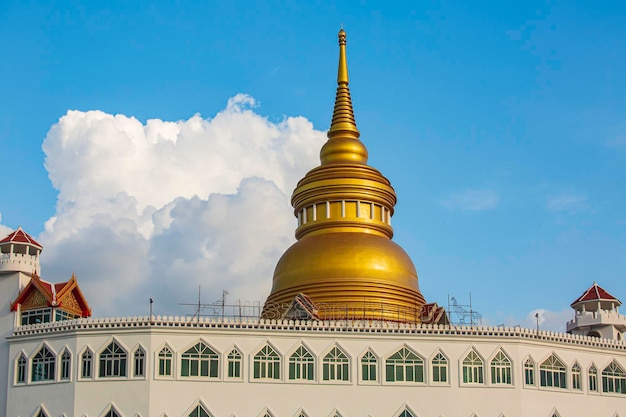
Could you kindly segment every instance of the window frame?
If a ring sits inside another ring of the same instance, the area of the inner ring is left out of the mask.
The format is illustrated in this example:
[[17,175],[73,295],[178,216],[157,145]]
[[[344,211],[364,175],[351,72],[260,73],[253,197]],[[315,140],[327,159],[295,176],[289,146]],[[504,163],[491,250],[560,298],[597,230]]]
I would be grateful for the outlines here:
[[227,379],[234,380],[243,380],[243,366],[244,358],[239,348],[235,347],[232,347],[226,357],[226,370],[225,375]]
[[28,383],[29,371],[28,360],[27,356],[22,350],[15,361],[14,385],[24,385]]
[[266,343],[251,357],[252,363],[251,376],[253,381],[276,382],[282,381],[282,356],[275,348],[268,343]]
[[352,379],[351,376],[351,359],[341,347],[335,345],[322,357],[322,381],[329,383],[350,383]]
[[[426,385],[426,364],[424,358],[411,349],[406,346],[403,346],[385,359],[384,382],[387,384],[399,384],[422,385]],[[402,379],[397,378],[401,375]]]
[[576,360],[572,365],[570,373],[571,389],[574,391],[582,392],[582,369]]
[[[30,381],[33,383],[48,383],[56,381],[56,354],[52,349],[45,344],[44,343],[30,361]],[[42,374],[41,378],[35,378],[36,375]],[[36,373],[36,366],[41,372]],[[45,355],[46,351],[49,355]]]
[[469,386],[480,386],[485,384],[485,360],[478,354],[474,348],[471,348],[463,357],[461,360],[461,384]]
[[[449,369],[450,371],[450,362],[448,358],[441,350],[437,350],[435,355],[432,358],[430,362],[431,376],[431,382],[436,385],[450,385]],[[442,374],[444,376],[443,381],[441,378]]]
[[200,340],[180,354],[180,372],[179,374],[181,378],[194,378],[211,379],[216,380],[220,378],[220,354],[206,342]]
[[504,387],[513,387],[513,362],[501,347],[489,362],[490,374],[490,384],[495,386]]
[[98,378],[129,378],[128,350],[123,347],[120,343],[113,339],[98,355],[98,370],[97,374]]
[[62,352],[59,358],[60,363],[59,370],[60,375],[59,376],[59,381],[71,381],[71,374],[72,366],[71,368],[72,359],[72,355],[67,346]]
[[287,379],[292,382],[311,382],[315,381],[315,368],[316,362],[315,357],[305,345],[301,344],[288,356],[287,363],[288,361],[287,370]]
[[[602,377],[602,394],[626,395],[626,371],[613,359],[602,371],[601,375]],[[615,389],[606,389],[612,386]]]
[[[371,349],[367,349],[364,353],[360,355],[359,360],[360,367],[359,368],[359,381],[360,381],[366,384],[377,384],[380,382],[379,367],[379,358]],[[374,379],[370,378],[373,372]],[[363,377],[366,375],[366,369],[368,378]]]
[[588,375],[587,382],[588,380],[588,385],[587,389],[589,393],[599,394],[600,393],[599,389],[598,378],[598,368],[594,365],[596,364],[592,364],[588,369]]
[[140,345],[133,351],[133,372],[132,374],[134,378],[147,378],[147,363],[146,359],[147,355],[146,350]]
[[[155,368],[155,377],[160,378],[173,379],[176,372],[174,368],[176,363],[175,358],[175,353],[171,347],[166,344],[161,347],[156,353]],[[167,373],[161,373],[165,371],[170,371]]]
[[554,354],[552,354],[539,364],[539,387],[542,389],[553,389],[566,390],[569,388],[568,381],[568,370],[565,364]]
[[[88,347],[87,346],[80,356],[80,379],[93,379],[95,376],[95,371],[94,367],[95,367],[94,359],[95,355],[93,350]],[[86,364],[88,364],[88,375],[86,375]],[[86,355],[90,355],[87,359]]]
[[[537,375],[536,368],[536,362],[531,358],[529,357],[524,360],[523,364],[524,384],[525,387],[531,387],[536,388],[537,386],[536,379]],[[529,377],[533,381],[529,382]]]

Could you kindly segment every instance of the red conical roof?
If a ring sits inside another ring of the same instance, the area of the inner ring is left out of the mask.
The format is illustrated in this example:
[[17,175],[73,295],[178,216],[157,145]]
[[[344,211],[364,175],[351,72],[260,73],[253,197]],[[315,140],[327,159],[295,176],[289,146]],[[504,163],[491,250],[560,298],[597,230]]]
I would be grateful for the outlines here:
[[40,249],[44,248],[19,226],[18,229],[11,233],[0,241],[0,245],[7,243],[23,243],[30,244]]
[[602,288],[594,281],[593,285],[588,289],[577,299],[570,306],[573,307],[577,304],[588,301],[611,301],[616,302],[619,306],[622,303],[615,297]]

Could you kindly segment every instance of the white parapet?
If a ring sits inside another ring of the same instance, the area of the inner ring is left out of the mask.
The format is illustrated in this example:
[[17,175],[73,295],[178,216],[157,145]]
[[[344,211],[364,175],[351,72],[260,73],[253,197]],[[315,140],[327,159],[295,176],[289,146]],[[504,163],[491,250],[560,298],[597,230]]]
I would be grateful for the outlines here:
[[35,272],[39,275],[40,271],[39,257],[35,255],[16,253],[2,253],[0,256],[0,273],[7,272],[21,272],[29,274]]

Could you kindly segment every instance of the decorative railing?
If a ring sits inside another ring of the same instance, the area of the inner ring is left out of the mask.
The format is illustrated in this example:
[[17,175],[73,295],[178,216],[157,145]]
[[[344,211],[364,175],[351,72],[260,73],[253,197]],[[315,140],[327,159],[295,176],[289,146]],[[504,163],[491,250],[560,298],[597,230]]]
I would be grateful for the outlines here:
[[141,328],[200,329],[294,332],[347,333],[367,334],[424,335],[446,337],[481,337],[530,340],[581,346],[613,349],[626,351],[626,342],[609,339],[603,339],[587,336],[515,327],[438,325],[412,324],[384,321],[324,321],[268,320],[256,318],[220,318],[206,317],[194,318],[174,316],[139,317],[85,318],[20,326],[13,330],[13,337],[20,337],[82,331],[130,331]]

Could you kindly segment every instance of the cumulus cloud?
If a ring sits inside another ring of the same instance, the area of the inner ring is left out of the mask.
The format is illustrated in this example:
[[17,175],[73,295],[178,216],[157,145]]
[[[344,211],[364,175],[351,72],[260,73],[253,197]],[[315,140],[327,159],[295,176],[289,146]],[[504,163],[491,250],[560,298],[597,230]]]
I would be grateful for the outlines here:
[[303,117],[287,117],[276,124],[255,112],[255,100],[250,96],[239,94],[229,100],[226,108],[212,118],[204,118],[197,114],[186,120],[176,121],[148,120],[145,124],[131,116],[107,114],[101,111],[68,111],[49,131],[43,145],[50,179],[59,193],[55,215],[47,221],[45,230],[39,237],[44,247],[42,266],[44,278],[55,281],[66,279],[75,270],[81,286],[96,315],[125,314],[147,314],[149,297],[155,299],[155,312],[159,314],[178,314],[190,311],[177,304],[196,301],[198,285],[202,286],[203,301],[213,301],[226,289],[231,300],[263,300],[269,291],[273,269],[279,257],[293,239],[295,223],[289,197],[297,181],[306,171],[319,163],[319,150],[326,136]]
[[2,213],[0,213],[0,239],[2,239],[7,235],[12,232],[13,229],[6,226],[2,225]]
[[572,213],[586,210],[588,207],[586,196],[580,194],[569,192],[561,192],[548,198],[546,207],[550,211],[555,213],[564,212]]
[[573,318],[573,310],[569,309],[558,311],[554,311],[540,308],[531,311],[525,318],[522,326],[528,328],[536,328],[538,319],[540,330],[545,330],[561,332],[565,332],[566,323]]
[[481,211],[493,209],[496,207],[499,202],[499,197],[496,191],[488,189],[465,189],[451,194],[440,203],[447,209],[451,211],[459,210],[464,211]]

